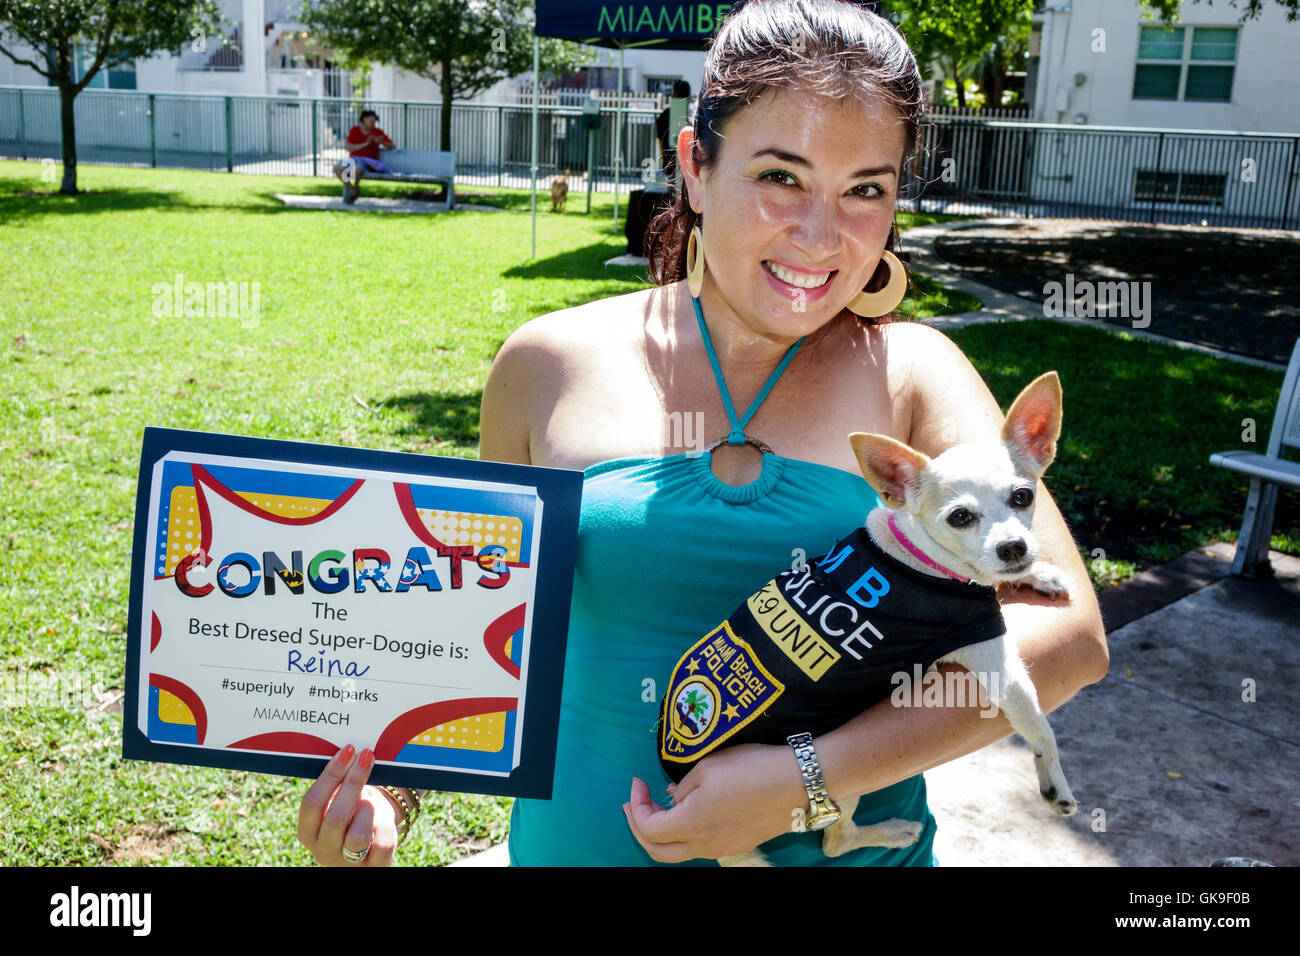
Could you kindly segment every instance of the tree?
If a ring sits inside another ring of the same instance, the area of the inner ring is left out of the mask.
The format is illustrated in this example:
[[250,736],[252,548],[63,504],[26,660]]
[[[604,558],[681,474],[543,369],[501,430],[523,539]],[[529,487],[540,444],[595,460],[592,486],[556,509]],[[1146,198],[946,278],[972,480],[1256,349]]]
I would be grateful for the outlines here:
[[1025,29],[1008,36],[999,37],[977,60],[970,72],[979,85],[986,107],[996,107],[1002,105],[1009,74],[1019,64],[1022,69],[1028,44],[1029,32],[1027,23]]
[[1000,42],[1008,47],[1027,35],[1035,0],[895,0],[887,5],[921,65],[937,64],[956,81],[958,105],[965,107],[964,80],[990,49]]
[[[442,101],[440,132],[442,150],[451,150],[451,108],[453,99],[468,99],[505,79],[532,70],[534,14],[532,0],[322,0],[304,10],[301,21],[313,31],[322,45],[335,49],[352,59],[389,63],[439,83]],[[590,61],[580,45],[550,38],[540,39],[540,70],[553,74],[573,72]]]
[[[31,67],[58,87],[60,93],[63,170],[60,194],[76,194],[75,98],[101,69],[108,69],[165,51],[175,51],[195,36],[217,31],[221,19],[212,0],[0,0],[0,49],[12,62]],[[77,46],[83,42],[91,64],[79,78],[74,75]],[[14,37],[35,51],[39,61],[16,55]]]
[[[1180,19],[1182,0],[1140,0],[1141,6],[1147,11],[1157,16],[1164,22],[1173,22]],[[1243,22],[1249,19],[1256,19],[1261,15],[1267,0],[1228,0],[1228,4],[1235,9],[1245,8],[1245,12],[1241,18]],[[1300,18],[1300,0],[1276,0],[1274,1],[1286,11],[1288,21],[1295,21]],[[1212,5],[1213,0],[1204,0]],[[1202,0],[1190,0],[1197,3]]]

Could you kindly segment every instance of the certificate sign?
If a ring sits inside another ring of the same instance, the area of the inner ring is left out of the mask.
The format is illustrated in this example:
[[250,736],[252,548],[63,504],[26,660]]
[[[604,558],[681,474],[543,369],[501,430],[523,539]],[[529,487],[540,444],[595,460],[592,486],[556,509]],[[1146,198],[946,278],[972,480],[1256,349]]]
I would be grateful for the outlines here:
[[141,462],[132,571],[123,754],[135,758],[314,777],[344,744],[376,751],[370,783],[550,798],[581,489],[581,472],[156,428],[146,428]]

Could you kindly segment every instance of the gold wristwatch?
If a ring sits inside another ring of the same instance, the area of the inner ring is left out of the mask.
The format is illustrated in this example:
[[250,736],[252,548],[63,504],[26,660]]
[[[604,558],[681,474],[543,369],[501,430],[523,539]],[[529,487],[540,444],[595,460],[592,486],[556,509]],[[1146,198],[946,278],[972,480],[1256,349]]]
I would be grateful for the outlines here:
[[787,740],[794,750],[810,803],[809,811],[805,823],[806,829],[812,831],[824,829],[837,821],[841,814],[841,810],[830,798],[825,786],[819,762],[814,748],[812,735],[806,732],[789,736]]

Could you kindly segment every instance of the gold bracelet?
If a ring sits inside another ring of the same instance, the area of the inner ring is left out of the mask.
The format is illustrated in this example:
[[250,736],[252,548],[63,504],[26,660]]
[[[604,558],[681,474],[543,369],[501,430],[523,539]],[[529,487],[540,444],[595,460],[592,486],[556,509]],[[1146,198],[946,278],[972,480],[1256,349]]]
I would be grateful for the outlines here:
[[400,827],[397,847],[401,846],[409,833],[412,826],[420,811],[420,802],[414,791],[408,791],[412,797],[410,803],[401,789],[391,786],[385,786],[380,788],[390,794],[404,810],[404,818]]

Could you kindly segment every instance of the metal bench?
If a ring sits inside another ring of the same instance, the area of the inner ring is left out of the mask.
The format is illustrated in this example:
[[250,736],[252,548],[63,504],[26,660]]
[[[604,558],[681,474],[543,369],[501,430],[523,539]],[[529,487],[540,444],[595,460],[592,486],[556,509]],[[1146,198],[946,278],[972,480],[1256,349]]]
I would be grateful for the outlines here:
[[[433,151],[394,149],[380,152],[381,161],[394,170],[393,174],[367,171],[362,178],[363,183],[366,179],[446,184],[446,210],[456,209],[454,195],[455,151]],[[343,195],[346,200],[347,192],[345,184]]]
[[1281,458],[1282,447],[1300,448],[1300,339],[1296,339],[1285,376],[1266,452],[1226,451],[1210,455],[1210,464],[1249,476],[1250,484],[1245,513],[1232,568],[1233,575],[1252,577],[1270,572],[1268,553],[1278,486],[1300,490],[1300,463]]

